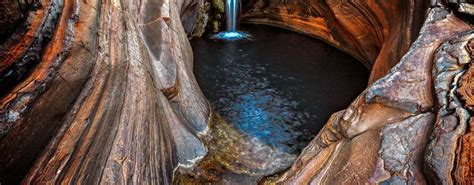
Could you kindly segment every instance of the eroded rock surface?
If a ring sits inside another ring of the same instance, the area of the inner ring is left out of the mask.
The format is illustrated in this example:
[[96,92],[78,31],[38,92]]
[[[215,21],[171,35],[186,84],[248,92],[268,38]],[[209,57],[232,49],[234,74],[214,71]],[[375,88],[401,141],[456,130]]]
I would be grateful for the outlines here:
[[[27,59],[33,63],[37,63],[21,82],[2,95],[0,113],[2,137],[0,144],[0,182],[5,183],[51,183],[134,183],[155,182],[161,184],[171,183],[173,171],[179,165],[188,166],[206,154],[206,148],[196,135],[208,132],[209,107],[192,75],[192,53],[182,21],[195,26],[196,14],[184,14],[203,4],[189,1],[142,1],[138,3],[130,1],[74,1],[44,0],[40,9],[31,15],[31,23],[25,33],[18,33],[13,39],[23,42],[6,42],[1,46],[10,50],[2,60],[1,66],[16,65]],[[32,58],[29,53],[36,54]]]
[[[467,109],[463,106],[457,93],[459,79],[466,72],[467,66],[472,60],[471,46],[474,26],[458,18],[444,7],[433,7],[421,30],[420,35],[400,62],[385,76],[372,84],[347,110],[334,114],[325,127],[299,157],[291,169],[279,176],[267,179],[267,182],[332,184],[337,183],[368,183],[423,184],[430,183],[453,184],[456,178],[452,174],[458,164],[457,183],[466,182],[469,177],[468,167],[469,149],[464,149],[461,156],[455,159],[459,152],[458,141],[466,131],[470,115]],[[355,159],[346,157],[361,155],[365,157],[364,163]],[[354,143],[363,144],[364,153],[354,148]],[[373,137],[359,138],[378,132],[381,138]],[[469,138],[468,134],[461,141],[465,144]],[[464,88],[461,94],[468,94]],[[373,141],[381,140],[380,144]],[[459,165],[458,160],[464,162]]]
[[[238,183],[254,183],[264,176],[274,174],[283,169],[271,165],[271,158],[264,155],[271,148],[259,147],[213,115],[192,74],[193,58],[188,38],[202,33],[206,18],[206,1],[176,0],[151,1],[107,0],[42,0],[39,7],[21,16],[16,5],[2,3],[0,7],[10,11],[0,17],[5,25],[4,15],[11,15],[12,21],[17,23],[24,18],[25,24],[0,44],[0,78],[2,82],[0,92],[0,183],[109,183],[130,184],[153,183],[163,184],[201,182]],[[318,37],[355,56],[372,68],[371,85],[345,110],[335,113],[289,169],[262,181],[301,184],[397,183],[469,184],[473,181],[472,153],[473,59],[472,3],[465,1],[302,1],[281,1],[251,0],[244,3],[244,21],[269,24],[285,27]],[[261,161],[251,161],[243,154],[252,149],[262,150]],[[248,182],[239,181],[242,176],[248,177]],[[222,169],[233,169],[232,173]]]

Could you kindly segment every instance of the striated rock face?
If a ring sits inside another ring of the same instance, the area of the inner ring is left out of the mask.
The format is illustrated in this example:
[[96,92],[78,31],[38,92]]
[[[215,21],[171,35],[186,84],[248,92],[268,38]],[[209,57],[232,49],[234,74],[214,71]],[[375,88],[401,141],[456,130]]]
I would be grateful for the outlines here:
[[438,104],[437,117],[433,133],[425,155],[425,166],[427,169],[427,174],[432,177],[430,179],[446,183],[452,184],[452,174],[457,161],[456,158],[460,138],[466,131],[469,124],[470,114],[460,101],[457,91],[460,77],[466,70],[466,65],[472,62],[472,54],[469,48],[469,44],[474,38],[474,32],[472,30],[458,35],[452,38],[447,42],[443,43],[438,49],[434,56],[434,63],[433,74],[434,88],[437,95]]
[[[243,19],[248,22],[276,25],[318,37],[355,56],[372,69],[370,86],[345,110],[335,113],[320,132],[287,171],[262,179],[283,170],[265,155],[272,148],[262,147],[234,130],[212,112],[193,76],[193,57],[188,38],[202,34],[206,24],[209,3],[202,0],[102,0],[41,0],[37,8],[26,14],[30,10],[21,8],[37,1],[27,2],[0,3],[2,34],[14,27],[2,27],[11,23],[21,26],[0,44],[0,184],[102,183],[135,184],[205,183],[271,183],[304,184],[312,183],[325,184],[387,183],[406,184],[468,184],[473,181],[473,132],[471,116],[474,104],[473,87],[474,28],[472,24],[473,5],[466,1],[350,1],[281,1],[251,0],[243,1]],[[248,160],[249,149],[262,151],[258,161]],[[289,165],[292,161],[277,161]]]
[[[44,0],[40,9],[29,16],[30,23],[25,32],[19,32],[1,46],[8,51],[3,53],[0,71],[4,72],[13,67],[13,73],[25,69],[19,82],[4,92],[0,100],[0,128],[1,132],[0,153],[0,182],[5,184],[16,183],[22,180],[24,184],[37,183],[132,183],[155,182],[161,184],[171,183],[173,171],[178,165],[191,165],[193,161],[205,155],[206,149],[196,134],[206,134],[208,127],[209,107],[194,79],[192,72],[192,53],[183,24],[194,25],[197,15],[192,12],[202,5],[202,1],[110,1],[80,1]],[[31,63],[33,67],[23,68],[23,63]],[[193,32],[193,27],[187,28]]]

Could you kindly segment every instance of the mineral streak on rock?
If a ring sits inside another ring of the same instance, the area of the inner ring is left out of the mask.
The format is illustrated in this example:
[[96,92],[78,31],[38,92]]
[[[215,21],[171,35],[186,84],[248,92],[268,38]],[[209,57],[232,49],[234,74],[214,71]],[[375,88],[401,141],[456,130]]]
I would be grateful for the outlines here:
[[[457,148],[457,155],[456,159],[454,175],[456,183],[463,184],[468,184],[474,181],[474,164],[473,160],[474,154],[473,150],[474,146],[474,139],[473,135],[474,131],[474,121],[471,116],[466,134],[462,135],[459,141]],[[459,83],[458,93],[464,103],[464,108],[468,109],[472,115],[473,111],[473,107],[474,87],[472,86],[473,82],[472,78],[474,73],[474,69],[473,65],[474,59],[474,37],[472,31],[468,43],[462,41],[465,50],[459,50],[465,53],[465,57],[464,62],[469,62],[469,64],[464,64],[469,67],[462,77]]]
[[[181,21],[196,21],[195,14],[181,16],[179,12],[194,11],[195,6],[189,6],[188,1],[158,1],[152,6],[145,1],[138,3],[126,1],[44,1],[42,8],[35,12],[26,33],[15,37],[21,43],[5,42],[4,46],[11,50],[4,59],[14,64],[30,51],[39,38],[47,36],[41,28],[52,27],[50,39],[46,39],[38,63],[21,83],[17,84],[2,97],[0,113],[3,137],[0,143],[0,183],[17,183],[22,180],[24,184],[37,183],[138,183],[153,182],[161,184],[171,183],[173,171],[178,165],[189,166],[206,154],[206,148],[196,134],[206,132],[209,113],[209,108],[192,75],[192,53]],[[159,33],[151,38],[142,33]],[[146,23],[155,25],[154,29],[146,28]],[[1,65],[10,63],[2,61]],[[157,38],[158,42],[150,41]],[[53,15],[60,16],[54,19]]]
[[453,180],[452,173],[456,164],[456,154],[458,149],[460,137],[466,132],[470,116],[468,112],[463,106],[459,98],[456,93],[460,77],[464,72],[467,65],[472,61],[471,54],[467,49],[474,36],[474,32],[471,31],[465,32],[443,43],[434,54],[433,74],[432,72],[434,88],[437,96],[438,105],[437,118],[425,156],[425,168],[431,182],[440,182],[444,184],[452,184]]
[[[9,120],[6,110],[22,113],[26,111],[25,104],[29,104],[42,90],[44,84],[49,82],[51,78],[50,74],[55,71],[55,67],[62,62],[62,58],[70,41],[64,37],[71,37],[72,35],[67,32],[72,30],[68,26],[69,17],[73,17],[69,14],[62,17],[64,18],[57,24],[62,24],[66,29],[60,30],[58,34],[55,38],[61,37],[63,39],[54,41],[50,44],[46,45],[47,41],[53,37],[52,33],[55,29],[55,22],[58,21],[59,10],[62,6],[62,2],[54,1],[42,1],[43,8],[31,14],[27,30],[16,33],[4,42],[1,46],[0,56],[2,59],[0,63],[0,78],[2,82],[0,85],[0,110],[4,110],[0,114],[0,137],[12,127],[12,122],[17,120]],[[31,71],[31,66],[40,64]],[[42,57],[42,53],[51,55]],[[67,5],[65,10],[72,11],[68,9]],[[25,74],[32,73],[28,76]],[[13,85],[17,85],[12,88]]]
[[[42,1],[42,8],[31,14],[30,23],[26,31],[15,33],[10,40],[5,41],[2,46],[7,52],[2,53],[2,66],[20,66],[29,62],[38,63],[24,79],[6,92],[0,99],[0,123],[2,132],[0,146],[0,167],[0,179],[5,182],[21,180],[27,168],[31,165],[35,155],[48,143],[54,132],[61,124],[59,119],[60,115],[65,113],[75,97],[81,82],[78,80],[67,85],[69,79],[80,78],[87,73],[78,74],[71,69],[85,64],[61,65],[70,61],[67,54],[72,45],[72,38],[75,33],[73,27],[77,19],[78,11],[76,1],[67,1]],[[65,71],[63,69],[69,69],[71,73],[64,78],[60,78]],[[47,86],[56,90],[46,90]],[[65,67],[59,70],[60,66]],[[87,70],[87,66],[82,69]],[[2,68],[1,72],[5,72]]]

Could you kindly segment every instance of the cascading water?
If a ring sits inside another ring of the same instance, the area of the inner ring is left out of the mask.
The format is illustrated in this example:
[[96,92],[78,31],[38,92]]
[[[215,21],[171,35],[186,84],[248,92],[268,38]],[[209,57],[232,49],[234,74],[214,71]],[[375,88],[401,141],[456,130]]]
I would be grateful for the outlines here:
[[226,30],[225,32],[221,32],[213,36],[212,38],[216,39],[227,40],[237,40],[247,38],[247,39],[251,38],[250,35],[244,32],[238,31],[237,30],[239,4],[239,0],[226,0]]
[[226,16],[227,26],[227,32],[236,32],[237,23],[238,5],[238,0],[227,0],[226,5],[226,12],[227,18]]

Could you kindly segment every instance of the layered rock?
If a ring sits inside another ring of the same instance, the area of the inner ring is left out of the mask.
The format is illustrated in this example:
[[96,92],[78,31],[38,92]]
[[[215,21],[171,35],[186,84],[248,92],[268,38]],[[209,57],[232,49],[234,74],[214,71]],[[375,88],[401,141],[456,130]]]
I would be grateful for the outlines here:
[[[249,177],[247,183],[255,183],[263,176],[273,174],[282,169],[270,162],[274,158],[265,156],[269,148],[259,147],[224,123],[211,111],[192,74],[193,55],[187,38],[201,34],[204,29],[208,4],[201,0],[151,1],[106,0],[102,1],[42,0],[39,8],[29,13],[24,23],[15,17],[11,20],[22,26],[2,43],[0,53],[0,77],[3,81],[0,92],[0,183],[121,183],[157,183],[161,184],[198,182],[237,183],[244,177]],[[466,184],[473,181],[472,147],[473,135],[471,114],[473,110],[473,27],[472,23],[473,5],[465,2],[407,1],[279,1],[254,0],[243,2],[244,10],[243,19],[249,22],[277,25],[318,37],[355,56],[372,68],[371,85],[345,110],[335,113],[316,137],[296,160],[290,169],[272,177],[265,178],[262,182],[338,184],[359,183],[405,183]],[[261,161],[250,161],[244,154],[251,149],[262,150]],[[18,7],[1,4],[0,9],[6,7],[13,14],[19,15]]]
[[203,1],[142,1],[138,3],[130,1],[76,1],[44,0],[40,9],[29,16],[31,23],[24,33],[18,33],[2,46],[11,52],[3,52],[2,66],[18,65],[26,60],[34,65],[31,70],[25,69],[24,78],[3,94],[1,101],[0,115],[2,135],[0,145],[0,178],[2,183],[17,183],[23,179],[23,183],[133,183],[154,182],[162,184],[171,183],[173,171],[179,165],[192,165],[196,159],[204,156],[206,151],[197,134],[206,134],[208,127],[209,107],[194,79],[192,72],[192,53],[183,22],[191,25],[188,29],[194,32],[197,18],[195,9],[203,5]]

